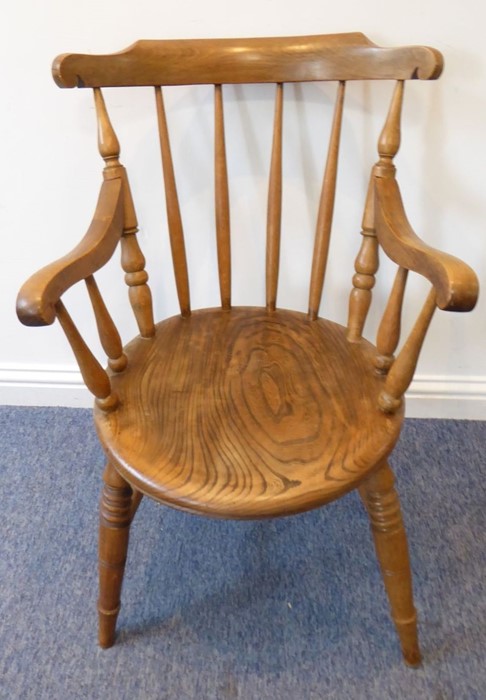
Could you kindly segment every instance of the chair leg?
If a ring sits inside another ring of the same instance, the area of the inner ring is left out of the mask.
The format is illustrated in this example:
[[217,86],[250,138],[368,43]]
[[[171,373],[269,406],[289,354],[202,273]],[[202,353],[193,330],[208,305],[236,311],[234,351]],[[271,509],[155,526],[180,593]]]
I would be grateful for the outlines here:
[[114,644],[116,623],[120,607],[120,596],[127,552],[130,526],[132,514],[132,490],[130,486],[118,473],[111,464],[107,464],[103,477],[104,485],[102,491],[100,508],[99,549],[99,599],[98,603],[99,623],[99,645],[106,649]]
[[369,515],[376,551],[391,609],[391,613],[400,641],[404,660],[408,665],[415,666],[420,665],[421,657],[418,642],[416,613],[413,602],[412,582],[406,533],[404,528],[398,495],[394,487],[394,475],[390,465],[386,464],[370,476],[359,488],[360,494]]

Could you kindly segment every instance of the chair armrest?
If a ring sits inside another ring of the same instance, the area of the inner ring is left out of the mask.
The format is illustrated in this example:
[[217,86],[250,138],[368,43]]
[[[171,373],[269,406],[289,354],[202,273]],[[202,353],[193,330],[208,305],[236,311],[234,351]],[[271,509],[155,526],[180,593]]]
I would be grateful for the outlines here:
[[381,247],[392,260],[402,267],[418,273],[427,278],[435,288],[437,305],[443,310],[468,311],[473,309],[477,300],[479,287],[477,276],[470,267],[455,257],[437,250],[427,245],[415,234],[406,216],[398,185],[395,179],[382,177],[375,177],[375,218],[376,234]]
[[87,232],[81,241],[71,252],[32,275],[22,287],[18,295],[16,309],[19,320],[26,326],[40,326],[53,324],[56,316],[55,307],[62,294],[74,284],[91,275],[99,269],[110,259],[123,232],[123,211],[122,178],[115,178],[103,182],[100,192],[94,216]]

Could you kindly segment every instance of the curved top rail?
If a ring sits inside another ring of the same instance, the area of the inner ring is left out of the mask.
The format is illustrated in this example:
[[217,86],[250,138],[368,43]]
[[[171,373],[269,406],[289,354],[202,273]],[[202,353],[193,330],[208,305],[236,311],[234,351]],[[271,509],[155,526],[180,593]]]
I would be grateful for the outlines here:
[[100,87],[241,83],[384,79],[402,80],[411,79],[434,79],[440,76],[443,65],[442,54],[431,47],[411,46],[399,48],[380,48],[361,33],[351,33],[309,36],[236,39],[151,40],[139,41],[121,52],[106,55],[64,54],[55,58],[52,69],[54,80],[61,87]]

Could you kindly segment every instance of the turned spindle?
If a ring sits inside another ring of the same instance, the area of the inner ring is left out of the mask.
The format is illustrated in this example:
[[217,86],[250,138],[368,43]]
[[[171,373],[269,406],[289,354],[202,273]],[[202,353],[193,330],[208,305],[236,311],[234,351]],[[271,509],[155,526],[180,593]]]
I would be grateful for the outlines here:
[[398,345],[400,338],[402,306],[408,273],[407,269],[399,267],[397,271],[391,293],[378,330],[377,337],[377,355],[375,359],[375,367],[378,374],[387,374],[394,360],[394,353]]
[[311,319],[315,320],[318,316],[322,295],[329,248],[335,198],[338,161],[341,130],[345,90],[345,82],[341,81],[338,88],[326,164],[323,179],[316,228],[311,275],[308,312]]
[[266,309],[273,312],[276,308],[276,304],[279,270],[281,227],[282,205],[282,140],[283,118],[283,84],[279,83],[276,87],[274,122],[272,147],[268,193],[267,216],[266,261]]
[[401,134],[401,114],[403,102],[404,88],[404,81],[399,79],[396,83],[386,121],[379,138],[378,145],[379,160],[375,168],[375,174],[380,177],[394,177],[396,168],[392,162],[397,153],[400,146]]
[[387,413],[394,413],[400,408],[405,392],[412,381],[425,336],[436,308],[436,292],[431,288],[421,312],[405,343],[393,364],[387,376],[384,388],[379,396],[378,402],[381,410]]
[[231,306],[231,258],[230,225],[229,193],[225,139],[222,85],[215,85],[215,207],[218,265],[220,291],[222,308],[228,310]]
[[155,333],[151,290],[148,285],[148,274],[145,269],[145,258],[140,248],[137,237],[138,225],[126,172],[124,174],[124,201],[125,223],[124,230],[121,240],[121,264],[125,274],[125,281],[128,287],[129,298],[140,333],[141,337],[148,338],[153,337]]
[[105,170],[108,170],[120,167],[119,154],[120,156],[120,147],[119,142],[110,120],[102,92],[100,88],[94,88],[93,92],[97,117],[98,131],[98,149],[100,154],[105,162]]
[[394,177],[395,171],[393,160],[400,146],[400,122],[403,99],[404,80],[397,80],[387,117],[378,141],[379,160],[373,169],[367,195],[362,226],[362,244],[355,262],[355,274],[353,278],[353,289],[350,296],[348,322],[348,341],[353,342],[360,341],[371,302],[372,292],[375,282],[375,275],[378,269],[378,244],[376,236],[374,208],[375,189],[374,184],[376,177]]
[[178,197],[166,115],[162,91],[160,86],[155,86],[156,105],[162,164],[166,202],[167,218],[172,258],[179,304],[182,316],[189,316],[191,312],[189,282],[183,228]]
[[83,339],[62,302],[60,300],[55,304],[56,315],[70,344],[79,366],[84,382],[89,390],[96,398],[96,403],[102,410],[109,411],[115,409],[118,404],[118,398],[111,390],[110,379]]
[[101,344],[108,357],[108,363],[110,368],[116,372],[121,372],[127,367],[127,358],[124,353],[120,336],[111,316],[107,309],[94,277],[91,275],[85,279],[85,282],[93,309]]
[[148,284],[148,275],[145,269],[145,259],[141,251],[137,238],[138,226],[126,170],[120,163],[119,158],[120,150],[119,143],[108,114],[102,93],[99,88],[94,88],[94,95],[98,126],[98,145],[100,154],[105,161],[104,178],[109,179],[115,177],[121,177],[123,184],[124,221],[121,243],[122,254],[121,259],[122,267],[125,273],[125,281],[129,288],[129,298],[141,336],[149,338],[155,334],[151,293]]
[[374,175],[370,179],[362,224],[362,242],[355,263],[355,273],[352,280],[353,288],[350,295],[347,331],[347,339],[351,342],[357,342],[361,339],[366,319],[371,303],[372,295],[371,291],[375,284],[375,275],[379,267],[378,244],[374,224]]

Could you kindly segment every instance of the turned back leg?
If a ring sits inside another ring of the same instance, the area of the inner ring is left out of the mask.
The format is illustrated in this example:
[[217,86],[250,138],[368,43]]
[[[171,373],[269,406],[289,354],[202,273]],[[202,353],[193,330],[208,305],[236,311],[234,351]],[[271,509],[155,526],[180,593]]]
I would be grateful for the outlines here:
[[413,602],[412,582],[406,534],[404,528],[398,495],[394,487],[394,475],[389,465],[386,464],[368,478],[360,487],[359,491],[370,518],[372,533],[385,587],[388,597],[393,618],[401,644],[404,660],[410,665],[418,665],[421,660],[418,642],[416,613]]
[[104,484],[102,492],[100,507],[99,554],[99,600],[98,604],[99,620],[99,645],[105,648],[112,646],[115,638],[116,621],[120,607],[120,596],[128,547],[129,529],[132,516],[132,490],[130,486],[118,473],[111,464],[107,464],[103,478]]

